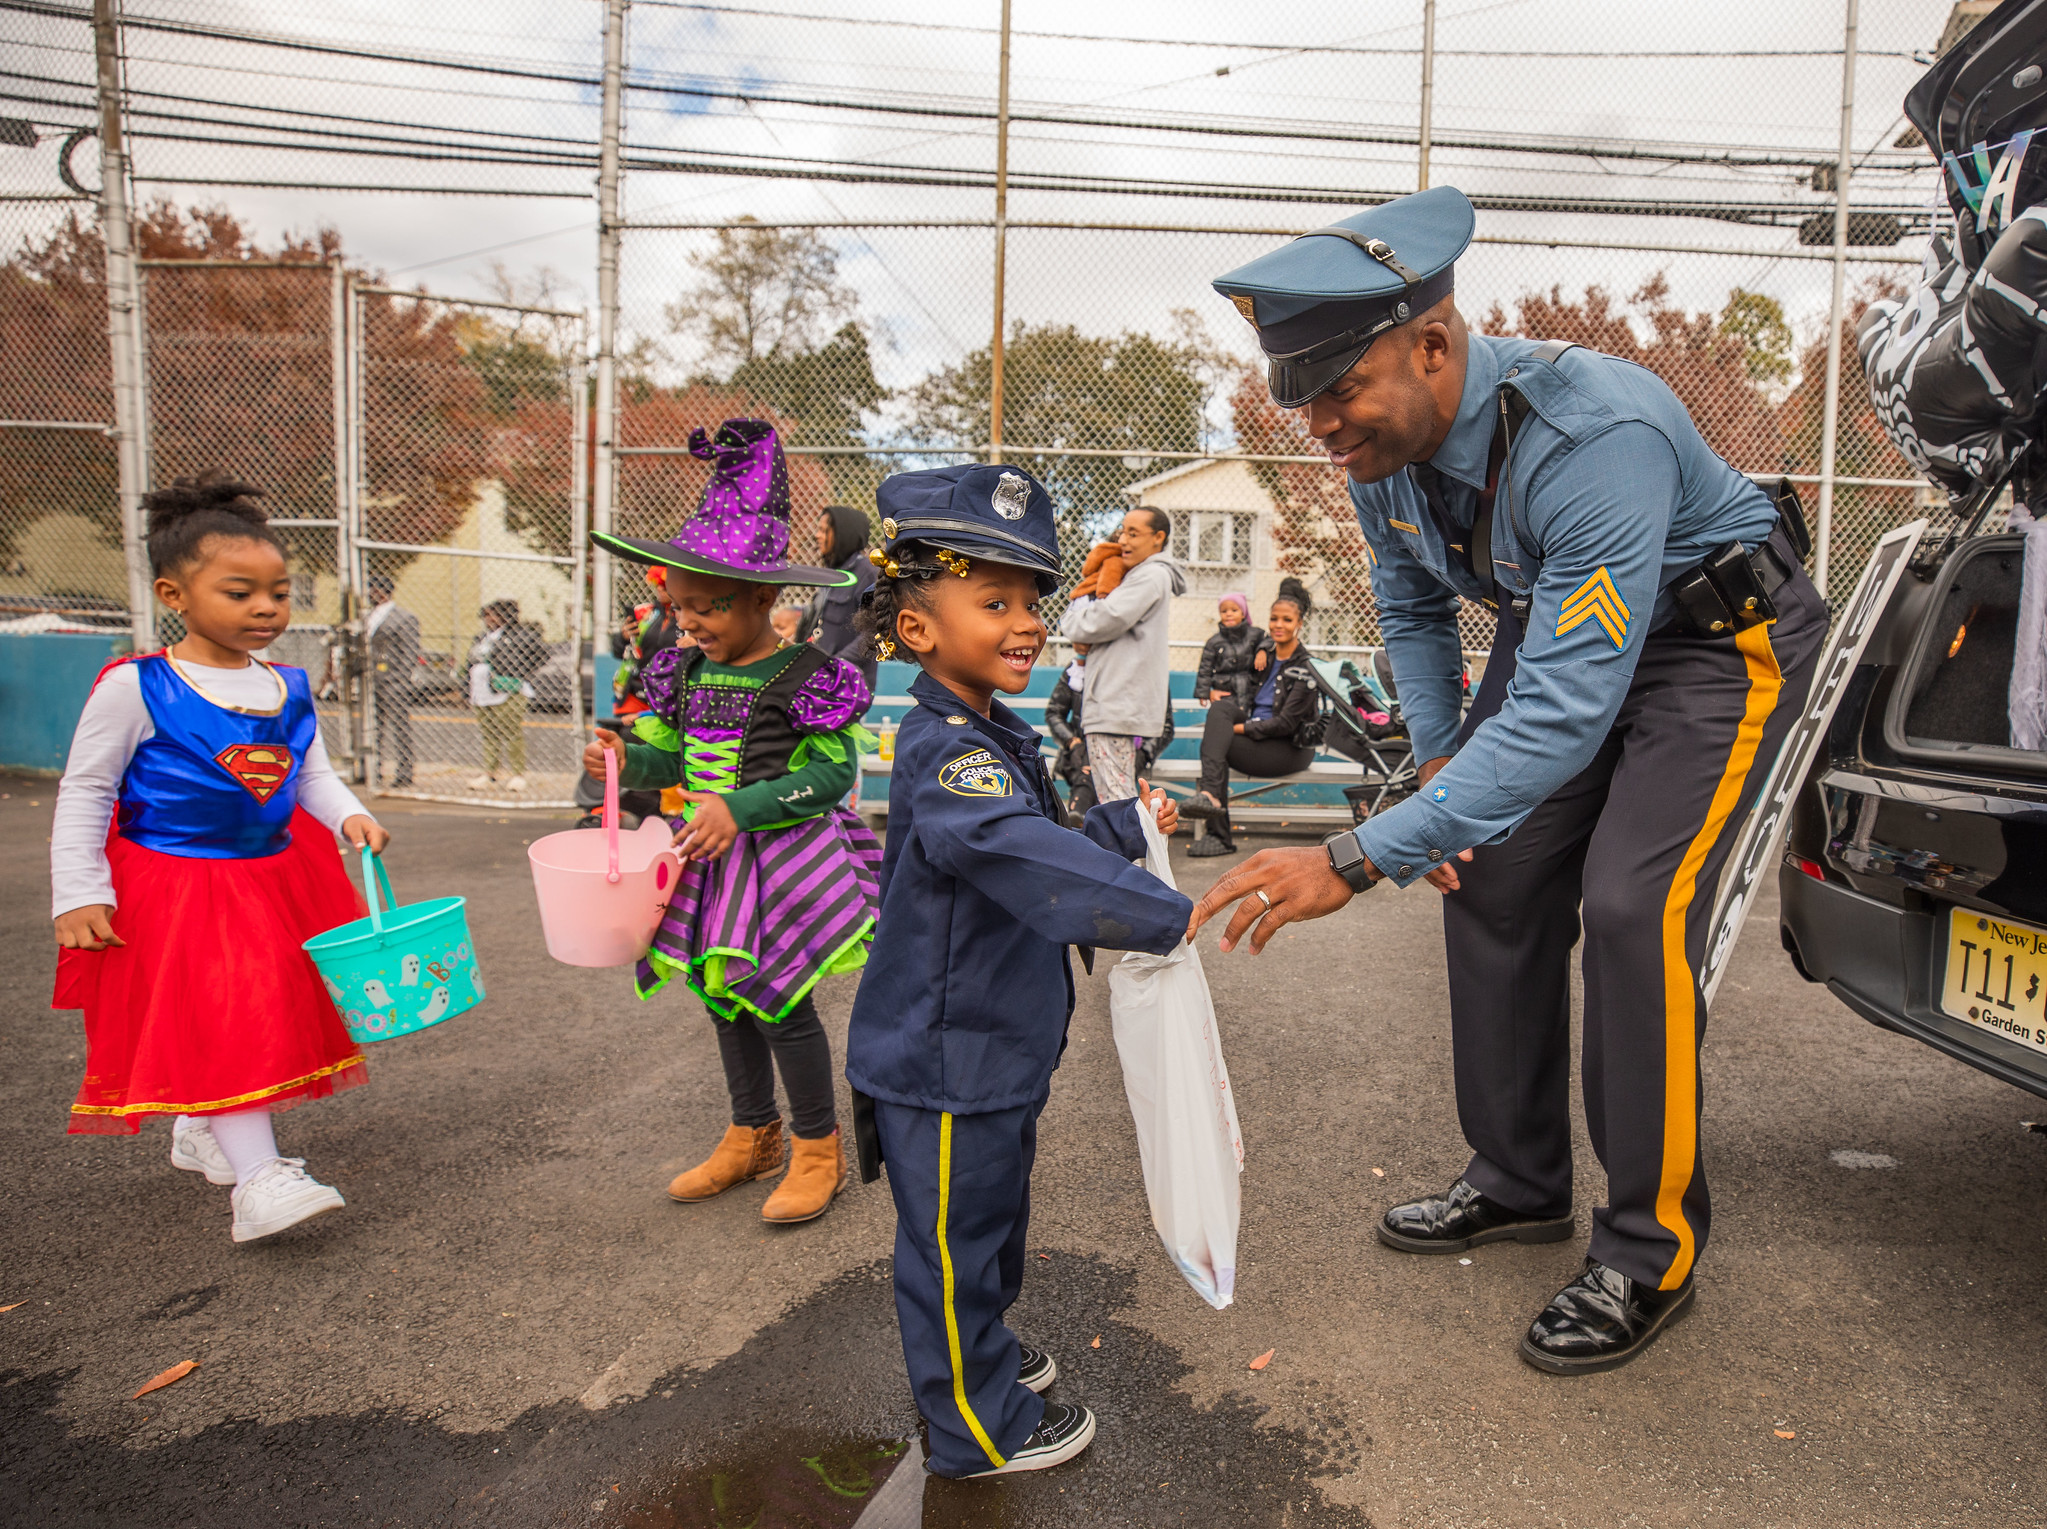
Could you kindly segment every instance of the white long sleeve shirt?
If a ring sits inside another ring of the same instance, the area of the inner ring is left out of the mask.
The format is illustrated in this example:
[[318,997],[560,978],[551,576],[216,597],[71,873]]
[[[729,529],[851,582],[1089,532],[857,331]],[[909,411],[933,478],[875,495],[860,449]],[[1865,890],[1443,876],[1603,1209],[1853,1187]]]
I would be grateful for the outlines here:
[[[117,905],[105,843],[122,778],[139,745],[155,733],[135,665],[126,663],[107,673],[89,697],[77,726],[57,798],[51,840],[53,918],[80,906]],[[326,827],[336,831],[348,817],[366,812],[358,798],[335,774],[317,731],[297,781],[298,803]],[[264,711],[278,704],[278,680],[267,667],[253,662],[238,670],[185,664],[199,674],[208,692],[230,705]]]

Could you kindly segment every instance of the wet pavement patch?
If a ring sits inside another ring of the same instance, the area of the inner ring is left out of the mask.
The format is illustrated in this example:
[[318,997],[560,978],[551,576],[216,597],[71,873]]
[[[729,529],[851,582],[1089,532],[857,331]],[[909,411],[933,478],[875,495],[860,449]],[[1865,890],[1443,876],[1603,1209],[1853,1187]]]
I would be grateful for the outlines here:
[[1118,1317],[1135,1304],[1135,1279],[1127,1268],[1056,1251],[1033,1263],[1012,1321],[1027,1339],[1054,1352],[1063,1372],[1051,1396],[1091,1406],[1101,1422],[1096,1443],[1075,1462],[1044,1472],[971,1482],[947,1482],[922,1471],[917,1420],[903,1372],[886,1261],[841,1275],[713,1366],[666,1375],[645,1397],[591,1413],[571,1401],[529,1411],[502,1430],[459,1434],[430,1419],[383,1412],[217,1422],[185,1438],[111,1437],[102,1418],[74,1427],[62,1403],[68,1372],[0,1375],[0,1525],[239,1529],[245,1525],[380,1526],[626,1524],[636,1529],[1032,1529],[1036,1526],[1310,1525],[1370,1529],[1363,1512],[1326,1503],[1318,1483],[1354,1468],[1370,1440],[1335,1424],[1319,1435],[1264,1425],[1264,1406],[1238,1394],[1199,1408],[1178,1387],[1190,1370],[1175,1351]]

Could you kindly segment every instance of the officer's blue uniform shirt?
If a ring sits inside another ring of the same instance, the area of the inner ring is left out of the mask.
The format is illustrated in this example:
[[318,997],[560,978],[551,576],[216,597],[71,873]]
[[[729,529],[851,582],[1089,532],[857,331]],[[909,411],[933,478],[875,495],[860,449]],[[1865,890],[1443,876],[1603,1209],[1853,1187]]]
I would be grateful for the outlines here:
[[1361,825],[1356,836],[1374,867],[1404,886],[1466,847],[1497,842],[1591,761],[1627,693],[1644,639],[1671,613],[1667,585],[1731,539],[1757,547],[1773,528],[1777,513],[1769,497],[1710,449],[1668,385],[1645,368],[1584,349],[1571,349],[1553,362],[1532,358],[1540,342],[1472,334],[1459,413],[1432,464],[1440,473],[1446,507],[1460,532],[1472,527],[1486,479],[1501,383],[1517,388],[1532,407],[1517,429],[1495,502],[1491,554],[1502,603],[1524,595],[1530,605],[1514,675],[1501,708],[1459,749],[1461,650],[1457,598],[1483,595],[1459,557],[1447,549],[1409,473],[1349,489],[1370,554],[1380,623],[1418,762],[1455,755],[1421,792]]
[[1063,1048],[1074,992],[1065,946],[1076,944],[1166,954],[1184,937],[1191,901],[1133,863],[1146,848],[1134,799],[1105,804],[1089,811],[1082,834],[1062,826],[1060,806],[1039,752],[1040,735],[997,699],[984,719],[927,674],[910,686],[917,704],[900,724],[893,767],[880,918],[850,1022],[846,1071],[851,1085],[877,1101],[969,1115],[1031,1104],[1043,1094]]

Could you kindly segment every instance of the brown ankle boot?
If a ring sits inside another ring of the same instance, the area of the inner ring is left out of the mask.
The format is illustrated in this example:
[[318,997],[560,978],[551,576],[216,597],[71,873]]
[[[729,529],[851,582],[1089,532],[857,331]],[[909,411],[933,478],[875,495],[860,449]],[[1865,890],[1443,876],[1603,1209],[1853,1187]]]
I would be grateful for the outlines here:
[[754,1129],[731,1124],[708,1160],[676,1177],[667,1189],[671,1199],[686,1203],[707,1200],[738,1184],[774,1173],[784,1162],[780,1120]]
[[789,1172],[764,1205],[762,1214],[765,1221],[783,1224],[804,1222],[822,1215],[843,1184],[844,1166],[840,1135],[836,1127],[826,1138],[809,1139],[792,1136],[793,1148]]

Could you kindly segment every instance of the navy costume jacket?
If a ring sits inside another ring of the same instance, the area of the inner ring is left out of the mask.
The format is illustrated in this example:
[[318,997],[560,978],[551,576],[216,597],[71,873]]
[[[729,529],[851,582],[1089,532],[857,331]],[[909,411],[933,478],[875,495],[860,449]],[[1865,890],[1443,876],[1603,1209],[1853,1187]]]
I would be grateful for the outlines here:
[[1040,735],[998,700],[985,720],[927,674],[910,686],[917,705],[900,723],[893,766],[879,924],[851,1017],[846,1072],[853,1087],[879,1101],[930,1110],[972,1115],[1030,1104],[1043,1095],[1063,1047],[1075,996],[1066,946],[1077,945],[1167,953],[1184,937],[1191,901],[1131,862],[1145,853],[1137,801],[1125,800],[1092,808],[1080,834],[1068,829],[1039,753]]

